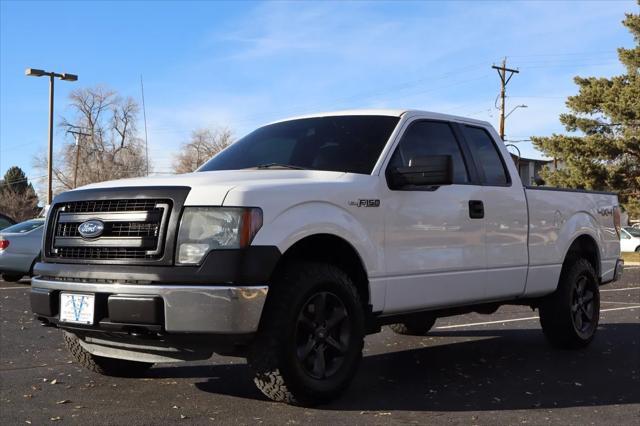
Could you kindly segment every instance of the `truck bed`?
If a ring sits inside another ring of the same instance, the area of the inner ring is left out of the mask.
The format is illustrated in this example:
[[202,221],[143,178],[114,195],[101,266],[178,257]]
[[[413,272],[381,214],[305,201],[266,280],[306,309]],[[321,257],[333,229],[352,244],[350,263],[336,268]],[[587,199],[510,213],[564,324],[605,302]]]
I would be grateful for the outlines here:
[[545,187],[533,187],[525,186],[525,194],[527,199],[529,216],[529,227],[528,240],[530,268],[526,288],[526,296],[533,296],[543,294],[553,289],[558,281],[563,261],[569,248],[579,235],[586,234],[594,240],[600,248],[600,257],[602,269],[599,273],[603,282],[612,280],[619,251],[619,243],[613,220],[613,209],[619,205],[615,193]]

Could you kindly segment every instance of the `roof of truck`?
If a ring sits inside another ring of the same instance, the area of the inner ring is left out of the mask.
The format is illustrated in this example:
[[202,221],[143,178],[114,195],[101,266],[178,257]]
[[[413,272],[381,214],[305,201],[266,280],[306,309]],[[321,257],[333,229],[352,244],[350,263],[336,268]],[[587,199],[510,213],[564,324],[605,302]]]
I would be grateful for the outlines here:
[[399,117],[405,114],[418,115],[426,118],[461,121],[478,124],[486,125],[490,124],[485,121],[464,117],[434,112],[411,109],[354,109],[350,110],[346,110],[332,111],[308,114],[286,118],[286,119],[277,120],[269,124],[299,119],[318,117],[338,116],[359,115],[370,115],[393,116]]

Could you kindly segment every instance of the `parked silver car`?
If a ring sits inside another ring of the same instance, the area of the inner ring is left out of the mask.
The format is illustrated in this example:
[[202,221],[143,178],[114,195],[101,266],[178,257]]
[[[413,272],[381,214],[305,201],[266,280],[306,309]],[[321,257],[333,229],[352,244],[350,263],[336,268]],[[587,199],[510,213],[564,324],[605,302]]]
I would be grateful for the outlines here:
[[42,243],[44,223],[44,219],[40,218],[25,221],[6,228],[0,231],[0,273],[4,281],[19,281],[23,276],[32,274],[33,267],[40,255]]

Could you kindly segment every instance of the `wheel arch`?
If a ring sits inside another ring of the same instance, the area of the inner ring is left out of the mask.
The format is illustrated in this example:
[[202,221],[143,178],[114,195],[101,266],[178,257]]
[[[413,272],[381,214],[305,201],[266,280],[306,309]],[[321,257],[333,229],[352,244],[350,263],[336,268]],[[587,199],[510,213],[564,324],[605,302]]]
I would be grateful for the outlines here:
[[565,254],[563,262],[563,267],[572,260],[578,258],[585,258],[592,266],[599,280],[601,276],[601,269],[600,250],[597,241],[590,235],[585,233],[576,236],[570,245]]
[[282,255],[277,264],[273,274],[277,275],[285,268],[288,263],[300,260],[326,262],[330,263],[338,267],[350,276],[363,302],[367,304],[371,304],[371,293],[369,285],[369,280],[364,261],[356,249],[350,242],[343,238],[334,234],[324,233],[319,233],[306,236],[297,241],[286,250]]

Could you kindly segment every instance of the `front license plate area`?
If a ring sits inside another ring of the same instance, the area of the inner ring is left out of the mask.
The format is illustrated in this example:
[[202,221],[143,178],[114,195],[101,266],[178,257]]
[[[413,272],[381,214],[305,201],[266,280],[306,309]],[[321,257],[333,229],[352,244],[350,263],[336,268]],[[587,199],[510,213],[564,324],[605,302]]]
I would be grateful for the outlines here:
[[60,294],[60,322],[80,324],[93,325],[94,321],[95,301],[95,294],[63,293]]

